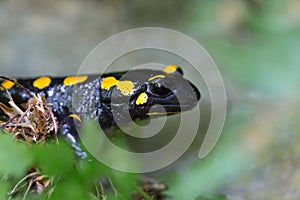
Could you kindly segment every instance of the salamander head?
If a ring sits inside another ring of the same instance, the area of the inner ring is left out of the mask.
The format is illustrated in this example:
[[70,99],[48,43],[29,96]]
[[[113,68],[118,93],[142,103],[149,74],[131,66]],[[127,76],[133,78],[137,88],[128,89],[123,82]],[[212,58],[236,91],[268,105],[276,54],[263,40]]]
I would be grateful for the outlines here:
[[129,112],[132,119],[140,118],[141,119],[149,117],[151,115],[170,115],[191,109],[196,106],[201,96],[199,90],[190,82],[183,78],[183,74],[181,69],[174,65],[170,65],[162,71],[156,70],[133,70],[126,73],[119,73],[119,77],[113,76],[115,77],[109,76],[103,77],[101,83],[101,91],[102,101],[107,107],[125,109],[125,112]]

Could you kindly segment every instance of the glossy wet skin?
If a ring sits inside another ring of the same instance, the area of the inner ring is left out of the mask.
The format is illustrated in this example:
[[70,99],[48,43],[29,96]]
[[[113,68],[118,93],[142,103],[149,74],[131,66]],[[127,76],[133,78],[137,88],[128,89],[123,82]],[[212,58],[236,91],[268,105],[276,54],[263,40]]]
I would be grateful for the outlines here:
[[[68,76],[59,78],[55,78],[44,76],[36,78],[22,79],[15,79],[22,85],[34,94],[41,93],[45,95],[47,102],[52,104],[52,110],[58,122],[59,131],[71,144],[79,157],[85,158],[86,154],[82,151],[80,146],[76,140],[77,130],[73,120],[81,121],[87,119],[92,119],[98,121],[101,127],[106,130],[111,129],[117,126],[116,121],[124,123],[137,119],[143,119],[148,118],[151,114],[157,116],[166,114],[170,115],[191,109],[196,105],[200,98],[200,91],[191,83],[183,78],[183,74],[181,69],[174,65],[169,65],[163,71],[157,70],[135,70],[128,72],[120,72],[105,74],[101,76],[97,75]],[[7,90],[17,105],[28,102],[30,95],[14,83],[6,80],[0,81],[0,102],[7,105],[9,100],[6,90]],[[8,120],[8,118],[0,109],[0,120]],[[113,110],[117,112],[113,116]]]
[[[111,113],[111,108],[121,108],[121,110],[129,111],[132,119],[141,118],[145,118],[150,115],[173,114],[193,108],[197,103],[200,97],[200,93],[196,87],[190,82],[183,78],[182,70],[176,66],[169,66],[164,71],[156,70],[134,70],[127,72],[121,72],[106,74],[100,77],[95,75],[91,76],[70,76],[63,78],[52,78],[45,76],[34,79],[23,79],[17,80],[23,85],[34,93],[43,92],[49,102],[53,104],[53,110],[59,121],[67,116],[74,113],[84,118],[98,118],[99,123],[107,128],[114,125]],[[9,90],[16,103],[24,103],[30,97],[23,90],[4,80],[1,85]],[[72,103],[72,96],[77,93],[84,95],[76,104]],[[3,90],[0,95],[1,102],[7,103],[8,99]],[[95,102],[92,106],[90,102]],[[160,106],[163,106],[163,111]]]
[[[191,83],[183,78],[182,71],[175,71],[171,73],[155,70],[134,70],[119,75],[118,80],[125,83],[129,81],[133,83],[133,88],[128,95],[120,90],[117,85],[112,86],[111,88],[103,87],[101,91],[101,95],[103,106],[104,110],[116,109],[118,113],[119,120],[128,121],[128,116],[123,119],[121,115],[126,115],[129,109],[130,116],[133,120],[138,118],[141,119],[149,117],[149,115],[153,115],[157,116],[166,114],[170,115],[179,113],[179,112],[191,109],[195,106],[200,98],[200,91]],[[109,75],[102,78],[109,80],[110,76]]]

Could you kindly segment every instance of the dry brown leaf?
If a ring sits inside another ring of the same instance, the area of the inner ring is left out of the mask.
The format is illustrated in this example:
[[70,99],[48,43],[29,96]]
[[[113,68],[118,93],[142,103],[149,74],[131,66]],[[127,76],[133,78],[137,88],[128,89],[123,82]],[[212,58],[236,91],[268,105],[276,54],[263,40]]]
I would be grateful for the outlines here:
[[10,107],[0,102],[0,108],[10,119],[6,122],[0,122],[0,124],[5,131],[11,133],[16,138],[30,143],[34,142],[39,143],[44,143],[46,139],[57,134],[57,122],[52,111],[51,104],[47,103],[45,96],[42,94],[32,95],[32,97],[28,99],[28,103],[22,104],[22,108],[17,105],[14,101],[9,92],[10,91],[6,91],[10,100],[8,103],[11,107]]

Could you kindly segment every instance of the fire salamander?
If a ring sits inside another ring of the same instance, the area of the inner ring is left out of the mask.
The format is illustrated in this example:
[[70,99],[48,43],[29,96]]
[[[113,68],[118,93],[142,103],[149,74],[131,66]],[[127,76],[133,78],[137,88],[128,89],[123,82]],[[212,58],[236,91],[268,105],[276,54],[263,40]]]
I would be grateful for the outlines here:
[[[197,103],[200,98],[200,92],[194,85],[183,78],[183,73],[180,67],[173,65],[169,65],[163,70],[138,69],[127,72],[123,72],[109,73],[101,75],[92,75],[70,76],[59,78],[53,78],[46,76],[31,79],[16,79],[20,84],[34,93],[43,93],[47,101],[52,104],[53,112],[58,122],[59,130],[60,134],[64,135],[74,148],[80,157],[86,156],[76,141],[77,132],[75,126],[74,120],[82,120],[93,119],[98,121],[101,127],[105,130],[110,129],[117,126],[116,121],[125,123],[133,119],[144,119],[152,115],[168,114],[169,115],[193,108]],[[7,94],[3,88],[7,89],[17,105],[20,105],[25,102],[30,98],[29,94],[9,80],[2,80],[0,83],[0,103],[8,104],[9,99]],[[112,111],[113,106],[122,112],[113,116]],[[4,113],[0,110],[0,119],[8,119]],[[122,114],[124,110],[131,115],[129,117]]]

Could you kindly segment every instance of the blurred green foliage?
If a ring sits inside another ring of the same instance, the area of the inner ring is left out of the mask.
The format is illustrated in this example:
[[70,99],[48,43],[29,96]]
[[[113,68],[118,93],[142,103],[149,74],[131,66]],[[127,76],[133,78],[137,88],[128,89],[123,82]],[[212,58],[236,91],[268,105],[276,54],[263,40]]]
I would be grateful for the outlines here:
[[[7,152],[1,154],[0,161],[0,177],[3,177],[0,181],[0,199],[7,199],[9,191],[23,178],[31,167],[35,166],[45,175],[53,177],[53,183],[42,194],[42,196],[35,193],[27,195],[27,199],[48,199],[48,191],[53,189],[53,192],[51,192],[50,199],[100,199],[96,196],[95,189],[95,184],[99,182],[99,177],[109,177],[114,188],[114,192],[101,191],[104,192],[103,196],[110,197],[107,199],[130,199],[137,186],[137,180],[135,175],[119,172],[109,168],[101,164],[90,156],[88,160],[78,160],[75,155],[73,150],[70,145],[63,140],[59,140],[59,143],[51,143],[43,145],[32,145],[32,146],[15,141],[8,135],[0,132],[0,148],[1,152]],[[26,191],[19,191],[17,198],[22,197]]]
[[203,41],[224,75],[226,77],[236,84],[245,89],[257,89],[263,92],[280,92],[287,89],[291,84],[295,84],[299,79],[299,66],[300,61],[297,53],[300,49],[299,35],[300,29],[299,25],[297,21],[300,17],[295,12],[298,5],[295,1],[240,1],[228,0],[223,2],[217,1],[199,1],[198,6],[194,6],[189,26],[193,34],[198,35]]
[[[166,177],[171,178],[170,193],[179,198],[195,199],[199,194],[215,194],[223,188],[238,188],[234,193],[250,199],[262,198],[266,199],[281,198],[288,192],[288,186],[283,190],[267,177],[262,177],[258,175],[266,172],[267,176],[281,178],[282,171],[263,172],[258,166],[262,163],[271,169],[273,165],[285,165],[293,161],[282,159],[281,163],[270,162],[271,158],[278,160],[279,155],[274,153],[280,140],[280,133],[284,133],[285,137],[295,137],[286,124],[297,121],[299,117],[294,118],[298,104],[288,102],[297,102],[299,95],[297,88],[300,78],[300,61],[299,57],[300,47],[300,27],[299,23],[300,15],[295,13],[300,6],[299,1],[240,1],[228,0],[226,1],[199,1],[193,5],[188,26],[192,34],[197,36],[204,44],[222,72],[227,87],[228,99],[228,110],[226,123],[221,138],[214,150],[203,160],[195,161],[189,166],[182,168],[178,174],[167,173]],[[274,188],[261,187],[259,191],[255,190],[259,183],[274,185]],[[284,193],[277,192],[273,197],[270,190],[275,191],[279,189]],[[247,143],[251,143],[252,149],[257,147],[256,151],[247,148]],[[246,185],[242,186],[241,180],[234,182],[239,176]],[[261,141],[265,141],[264,145],[259,146]],[[278,118],[276,122],[273,121],[274,116]],[[300,195],[295,194],[294,198]],[[244,175],[247,179],[243,180]],[[230,186],[234,184],[239,186]]]

